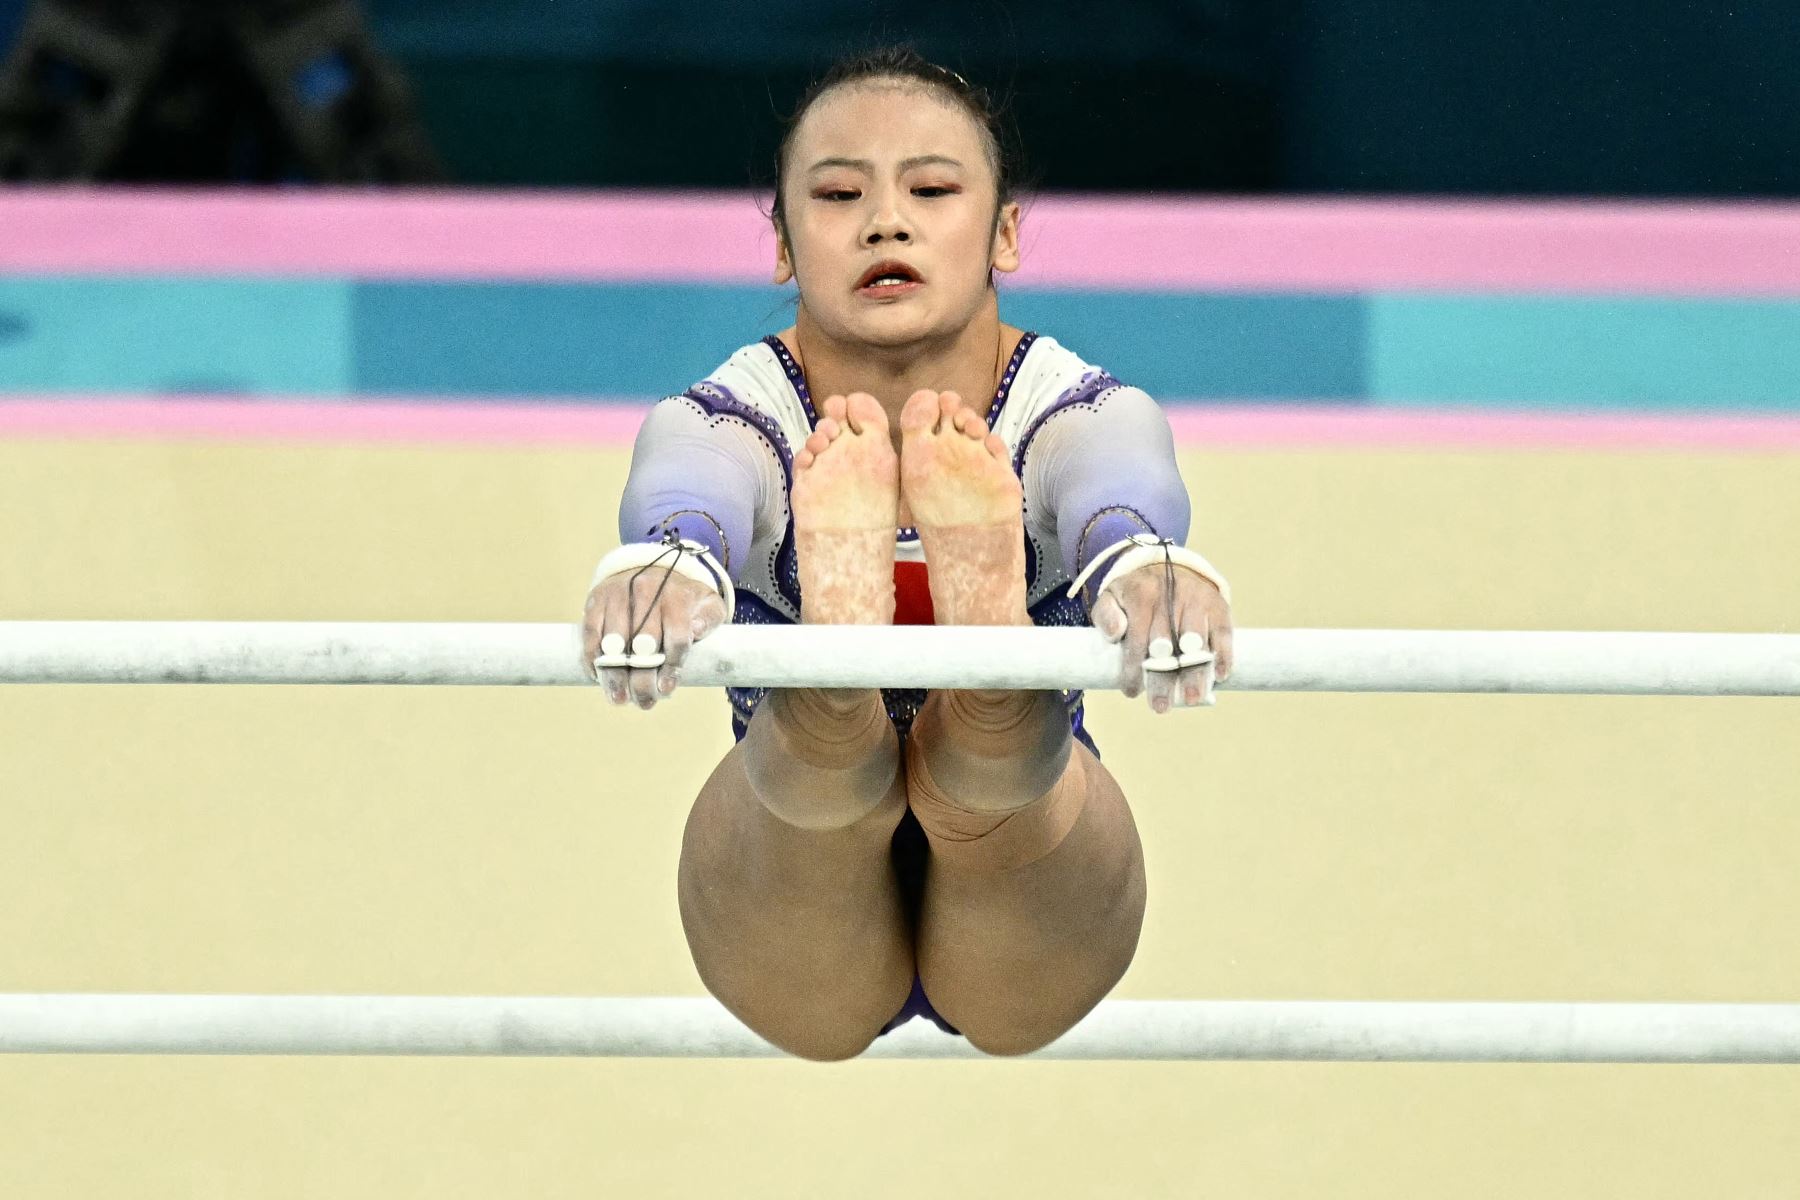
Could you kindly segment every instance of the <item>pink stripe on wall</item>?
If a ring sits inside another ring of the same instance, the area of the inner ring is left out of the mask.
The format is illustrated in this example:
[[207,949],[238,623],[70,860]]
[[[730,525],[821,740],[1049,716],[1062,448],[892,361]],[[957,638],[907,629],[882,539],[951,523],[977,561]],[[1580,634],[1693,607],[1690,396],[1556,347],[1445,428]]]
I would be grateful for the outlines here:
[[768,281],[773,265],[773,233],[749,194],[610,194],[363,192],[314,190],[290,192],[188,192],[111,189],[0,189],[0,270],[47,272],[317,275],[369,278]]
[[[1029,206],[1018,286],[1212,290],[1425,290],[1800,296],[1800,204],[1226,200],[1049,196]],[[365,278],[767,282],[773,264],[773,237],[755,198],[747,194],[689,193],[504,194],[394,192],[203,192],[0,188],[0,273],[356,275]]]
[[326,404],[312,402],[157,399],[123,397],[0,398],[0,437],[37,438],[406,443],[429,444],[575,444],[630,445],[647,410],[640,402],[556,407],[539,403],[381,402]]
[[[117,397],[39,397],[0,401],[0,438],[202,440],[294,443],[353,442],[433,444],[629,446],[646,410],[642,404],[439,403],[357,402],[352,404]],[[1313,407],[1172,406],[1167,410],[1178,441],[1190,447],[1248,448],[1457,448],[1800,452],[1800,416],[1699,416],[1406,411]]]

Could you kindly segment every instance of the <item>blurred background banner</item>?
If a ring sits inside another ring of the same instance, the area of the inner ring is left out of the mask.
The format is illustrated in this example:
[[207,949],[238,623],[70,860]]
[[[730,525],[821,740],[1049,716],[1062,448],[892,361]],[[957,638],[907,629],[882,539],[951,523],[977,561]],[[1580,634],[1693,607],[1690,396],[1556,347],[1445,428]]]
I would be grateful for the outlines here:
[[[1024,269],[1002,282],[1003,310],[1014,323],[1052,333],[1165,401],[1386,407],[1800,413],[1800,209],[1749,205],[1150,199],[1042,197],[1027,211]],[[773,240],[757,198],[747,193],[475,194],[425,193],[119,193],[0,191],[0,391],[39,394],[164,394],[647,401],[702,377],[744,342],[792,321],[792,292],[769,284]]]

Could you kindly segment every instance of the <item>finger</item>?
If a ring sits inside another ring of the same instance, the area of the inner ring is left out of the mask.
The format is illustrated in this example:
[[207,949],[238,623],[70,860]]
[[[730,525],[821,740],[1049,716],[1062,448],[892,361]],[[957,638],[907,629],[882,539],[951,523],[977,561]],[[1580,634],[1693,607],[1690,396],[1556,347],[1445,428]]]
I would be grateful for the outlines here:
[[[652,609],[641,617],[639,628],[632,637],[629,649],[632,654],[653,654],[661,648],[663,627],[660,609]],[[651,708],[658,698],[657,685],[658,668],[631,668],[629,674],[631,698],[641,708]]]
[[683,662],[694,638],[694,614],[689,603],[684,598],[673,606],[674,611],[665,613],[663,621],[663,638],[662,651],[666,657],[663,665],[656,670],[656,692],[659,697],[666,697],[672,694],[678,685]]
[[598,680],[598,671],[593,662],[598,655],[603,615],[601,591],[598,586],[588,592],[584,605],[582,629],[582,661],[584,670],[590,680]]
[[[620,653],[625,652],[628,629],[628,607],[630,588],[625,586],[606,587],[602,605],[601,638],[597,648],[597,652]],[[624,704],[628,698],[628,673],[624,667],[611,667],[600,670],[600,679],[612,704]]]
[[1111,590],[1101,594],[1090,612],[1091,623],[1111,642],[1119,642],[1127,632],[1127,618],[1124,608]]
[[726,621],[726,611],[723,597],[716,594],[703,596],[691,614],[689,625],[691,642],[697,642],[708,636]]
[[1214,655],[1215,678],[1220,681],[1226,680],[1230,675],[1234,666],[1233,629],[1227,620],[1227,623],[1215,626],[1211,631],[1210,642]]
[[1126,627],[1121,642],[1121,668],[1120,689],[1127,698],[1135,698],[1144,690],[1144,676],[1142,665],[1147,652],[1147,644],[1151,635],[1149,627],[1151,603],[1140,589],[1131,589],[1118,596],[1116,601],[1125,614]]
[[1187,707],[1212,705],[1213,666],[1206,633],[1195,625],[1204,621],[1204,614],[1197,617],[1184,618],[1182,622],[1186,627],[1178,639],[1177,650],[1182,659],[1205,655],[1208,660],[1182,668],[1177,684],[1177,692],[1181,705]]
[[[1163,601],[1161,584],[1146,591],[1151,598],[1147,606],[1146,623],[1149,632],[1144,657],[1165,660],[1173,656],[1175,648],[1174,636],[1169,623],[1168,606]],[[1178,671],[1142,671],[1146,690],[1152,711],[1159,713],[1167,712],[1173,704]]]

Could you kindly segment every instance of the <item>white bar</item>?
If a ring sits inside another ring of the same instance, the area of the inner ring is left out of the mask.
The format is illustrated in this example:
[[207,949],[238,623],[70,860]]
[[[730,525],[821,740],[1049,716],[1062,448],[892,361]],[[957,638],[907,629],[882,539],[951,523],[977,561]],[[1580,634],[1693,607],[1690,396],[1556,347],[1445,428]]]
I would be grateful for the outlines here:
[[[0,1053],[303,1055],[446,1055],[731,1058],[779,1057],[782,1053],[751,1033],[713,1001],[702,999],[105,995],[0,995]],[[1725,1063],[1800,1063],[1800,1004],[1693,1004],[1226,1001],[1114,1001],[1104,1002],[1072,1032],[1034,1057],[1067,1060],[1166,1060]],[[981,1057],[968,1043],[916,1021],[876,1041],[864,1057],[926,1059]]]
[[[0,622],[0,683],[161,683],[535,685],[583,685],[577,627],[558,624],[428,624],[129,622]],[[1584,693],[1589,694],[1800,695],[1800,634],[1621,633],[1248,629],[1236,633],[1238,665],[1228,687],[1253,691]],[[687,685],[1056,689],[1103,689],[1115,686],[1119,651],[1090,628],[734,626],[721,629],[694,649],[683,679]]]

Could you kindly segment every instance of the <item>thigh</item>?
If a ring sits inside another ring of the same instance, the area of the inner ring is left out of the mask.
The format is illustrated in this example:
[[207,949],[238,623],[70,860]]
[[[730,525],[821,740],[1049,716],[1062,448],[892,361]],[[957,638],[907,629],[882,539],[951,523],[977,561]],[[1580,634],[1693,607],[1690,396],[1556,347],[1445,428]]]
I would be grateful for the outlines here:
[[790,1052],[813,1058],[843,1058],[860,1052],[905,1003],[914,978],[911,926],[903,908],[888,847],[904,807],[901,781],[873,812],[846,828],[808,830],[779,821],[760,801],[746,777],[739,745],[721,762],[696,798],[684,836],[679,877],[681,917],[696,968],[709,990],[754,1031]]
[[[1122,789],[1090,749],[1077,744],[1058,788],[1075,789],[1080,808],[1066,834],[1050,853],[1015,869],[984,870],[969,864],[965,855],[933,853],[928,871],[916,952],[924,989],[939,1012],[981,1048],[997,1053],[1019,1053],[1048,1043],[1078,1021],[1119,981],[1135,951],[1144,913],[1145,883],[1141,844]],[[1070,797],[1045,797],[1046,812]],[[1023,810],[1010,820],[1033,815]]]

